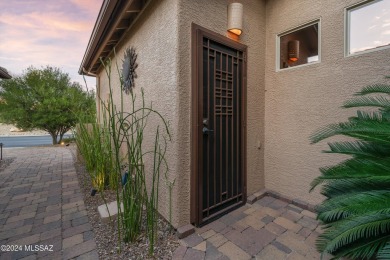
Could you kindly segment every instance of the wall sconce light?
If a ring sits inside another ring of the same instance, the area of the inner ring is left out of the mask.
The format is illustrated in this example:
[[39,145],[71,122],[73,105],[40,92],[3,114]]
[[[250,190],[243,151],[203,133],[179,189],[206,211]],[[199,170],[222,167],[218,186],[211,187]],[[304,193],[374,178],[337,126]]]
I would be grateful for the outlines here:
[[232,3],[228,5],[228,31],[239,36],[242,32],[243,9],[243,5],[240,3]]
[[289,61],[294,62],[296,62],[299,58],[299,41],[297,40],[293,40],[288,42],[288,57]]

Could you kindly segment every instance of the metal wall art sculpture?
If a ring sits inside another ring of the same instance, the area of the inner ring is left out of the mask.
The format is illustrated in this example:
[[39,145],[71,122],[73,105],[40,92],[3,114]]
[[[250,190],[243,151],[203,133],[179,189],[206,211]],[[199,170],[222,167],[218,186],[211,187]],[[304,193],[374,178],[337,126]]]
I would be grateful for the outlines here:
[[135,85],[135,78],[137,78],[136,69],[138,67],[138,63],[136,62],[137,58],[137,55],[134,47],[132,47],[126,49],[123,62],[122,68],[123,88],[122,90],[127,94],[131,92]]

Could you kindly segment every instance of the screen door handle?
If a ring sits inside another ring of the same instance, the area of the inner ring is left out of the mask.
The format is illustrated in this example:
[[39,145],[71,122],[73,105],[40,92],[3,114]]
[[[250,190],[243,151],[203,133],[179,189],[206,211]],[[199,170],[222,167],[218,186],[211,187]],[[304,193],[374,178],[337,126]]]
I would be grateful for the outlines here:
[[207,134],[208,132],[212,132],[214,131],[207,128],[208,127],[203,127],[202,132],[203,130],[203,134]]

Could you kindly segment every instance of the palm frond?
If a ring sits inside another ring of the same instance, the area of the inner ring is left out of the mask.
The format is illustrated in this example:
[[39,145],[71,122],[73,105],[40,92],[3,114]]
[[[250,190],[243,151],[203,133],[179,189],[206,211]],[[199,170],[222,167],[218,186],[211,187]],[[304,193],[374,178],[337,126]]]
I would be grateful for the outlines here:
[[362,192],[370,190],[371,191],[388,189],[390,186],[390,179],[386,174],[381,176],[373,176],[362,178],[354,178],[330,180],[326,184],[322,186],[321,190],[321,194],[322,194],[328,198],[336,197],[342,195],[347,191]]
[[384,247],[379,250],[378,251],[377,257],[381,260],[390,259],[390,238],[387,243],[386,243]]
[[383,93],[384,94],[390,94],[390,85],[384,84],[374,84],[361,88],[363,89],[355,94],[356,95],[362,95]]
[[[374,259],[378,252],[382,250],[385,246],[387,241],[389,241],[390,237],[389,235],[381,235],[383,236],[374,237],[370,238],[362,239],[340,249],[335,252],[335,257],[331,259],[340,259],[344,257],[351,259]],[[388,259],[390,258],[385,258]]]
[[312,191],[315,187],[324,182],[328,182],[333,180],[346,179],[362,178],[366,178],[374,176],[389,176],[390,168],[390,160],[386,160],[375,158],[352,158],[341,163],[335,166],[332,166],[320,168],[321,175],[313,180],[311,184],[311,189]]
[[387,109],[390,109],[390,99],[387,98],[382,96],[376,97],[362,96],[364,97],[360,97],[346,101],[343,106],[344,108],[363,107],[375,107]]
[[330,151],[325,151],[325,153],[336,153],[356,156],[357,157],[384,157],[390,155],[390,145],[384,145],[379,146],[374,143],[370,142],[355,141],[353,142],[340,142],[328,143]]
[[374,190],[376,191],[356,192],[351,192],[338,196],[325,200],[321,205],[317,207],[318,219],[326,223],[331,222],[352,216],[353,215],[358,215],[379,213],[383,213],[385,212],[390,213],[390,191],[386,190]]
[[380,123],[385,122],[390,123],[386,118],[383,118],[382,113],[379,111],[373,111],[371,112],[358,110],[356,113],[357,113],[357,117],[352,117],[348,120],[355,122],[359,122],[358,123],[362,121],[364,123],[365,121],[369,121],[367,122],[371,123],[371,121],[375,121]]
[[371,215],[355,216],[352,218],[346,218],[332,223],[332,226],[327,229],[319,236],[327,243],[318,243],[316,247],[322,251],[331,253],[335,252],[337,249],[360,239],[384,235],[390,232],[390,213],[384,213],[382,214],[375,214]]
[[365,141],[380,142],[389,145],[390,143],[390,122],[385,118],[379,116],[379,113],[365,113],[361,111],[357,111],[357,117],[350,117],[349,122],[345,122],[336,124],[332,124],[320,129],[310,137],[312,143],[316,143],[327,138],[338,135],[342,135],[356,138]]

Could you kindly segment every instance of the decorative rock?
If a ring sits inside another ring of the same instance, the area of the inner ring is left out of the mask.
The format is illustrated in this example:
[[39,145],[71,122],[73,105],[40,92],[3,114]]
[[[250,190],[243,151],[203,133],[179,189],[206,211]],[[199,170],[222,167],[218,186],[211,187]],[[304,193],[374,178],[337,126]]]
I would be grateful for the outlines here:
[[97,190],[92,188],[91,191],[91,196],[95,196],[95,195],[97,192]]
[[[114,215],[118,214],[118,208],[117,201],[114,201],[107,204],[108,205],[104,204],[99,206],[98,209],[99,214],[103,221],[107,221],[108,220],[110,216],[116,216]],[[123,204],[121,204],[121,209],[123,212]]]
[[12,127],[10,130],[10,132],[24,132],[24,130],[22,129],[20,129],[16,127]]

